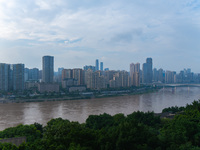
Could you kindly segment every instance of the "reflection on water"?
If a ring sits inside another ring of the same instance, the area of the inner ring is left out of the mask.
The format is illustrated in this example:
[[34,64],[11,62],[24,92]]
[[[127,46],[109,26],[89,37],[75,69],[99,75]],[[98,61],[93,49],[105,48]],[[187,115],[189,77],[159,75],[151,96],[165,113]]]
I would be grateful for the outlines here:
[[146,112],[149,111],[153,111],[157,113],[162,111],[162,109],[168,107],[177,105],[178,106],[184,106],[188,103],[190,103],[194,100],[198,100],[200,97],[200,88],[196,87],[180,87],[176,88],[164,88],[154,93],[150,93],[138,95],[132,95],[120,97],[103,98],[99,99],[75,100],[68,101],[46,102],[19,103],[0,104],[0,131],[8,127],[15,126],[19,124],[31,124],[37,122],[45,125],[50,119],[59,117],[73,121],[78,121],[81,123],[85,122],[88,116],[92,114],[96,115],[106,113],[113,115],[118,113],[122,113],[126,115],[138,110]]

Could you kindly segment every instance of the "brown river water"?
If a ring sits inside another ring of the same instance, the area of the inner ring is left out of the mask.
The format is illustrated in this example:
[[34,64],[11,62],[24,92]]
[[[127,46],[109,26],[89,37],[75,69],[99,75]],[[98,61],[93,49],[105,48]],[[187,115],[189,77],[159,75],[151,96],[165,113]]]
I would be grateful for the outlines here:
[[50,119],[60,117],[64,119],[67,119],[71,121],[77,121],[81,123],[85,122],[89,115],[96,115],[100,114],[107,113],[111,115],[114,115],[118,113],[122,113],[126,115],[138,110],[146,112],[149,111],[153,111],[156,113],[160,113],[164,108],[172,106],[184,106],[188,103],[189,104],[196,100],[200,99],[200,87],[178,87],[174,88],[163,88],[156,92],[137,95],[132,95],[116,97],[100,98],[80,100],[57,101],[51,102],[40,102],[20,103],[16,103],[0,104],[0,130],[20,124],[31,124],[35,122],[45,125]]

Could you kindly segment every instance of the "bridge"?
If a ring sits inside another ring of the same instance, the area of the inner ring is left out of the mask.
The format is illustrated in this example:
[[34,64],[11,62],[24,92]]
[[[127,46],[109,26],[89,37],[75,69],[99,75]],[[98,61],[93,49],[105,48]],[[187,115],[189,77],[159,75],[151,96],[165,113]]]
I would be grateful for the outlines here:
[[153,85],[165,87],[200,87],[200,84],[170,84],[158,83],[154,83]]

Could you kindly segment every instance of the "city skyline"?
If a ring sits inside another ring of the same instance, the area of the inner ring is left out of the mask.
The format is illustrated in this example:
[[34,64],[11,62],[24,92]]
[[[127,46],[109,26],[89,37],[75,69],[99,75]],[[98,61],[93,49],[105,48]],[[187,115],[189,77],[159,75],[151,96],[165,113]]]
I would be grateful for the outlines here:
[[[72,68],[59,66],[56,68],[54,67],[56,62],[55,63],[55,58],[54,56],[44,55],[46,56],[42,56],[41,63],[41,67],[38,67],[38,68],[35,66],[31,67],[27,67],[26,64],[19,62],[21,63],[17,62],[16,64],[24,64],[24,68],[27,69],[25,68],[33,70],[38,69],[38,71],[42,71],[44,66],[43,65],[43,57],[49,56],[47,57],[53,57],[53,71],[55,72],[59,72],[59,69],[81,69],[85,70],[86,69],[87,71],[88,67],[94,67],[94,69],[95,71],[97,66],[99,67],[98,70],[100,70],[101,65],[100,63],[103,63],[103,71],[109,70],[113,70],[115,69],[109,68],[109,66],[104,67],[104,62],[100,61],[102,62],[99,63],[99,59],[95,59],[95,63],[93,59],[93,64],[89,64],[83,65],[82,63],[82,67],[76,67]],[[166,69],[161,66],[161,68],[159,68],[155,66],[154,67],[154,63],[152,63],[152,70],[151,68],[152,72],[154,69],[162,69],[164,71],[171,71],[179,73],[180,72],[184,70],[184,69],[188,70],[186,69],[192,70],[193,73],[197,73],[199,74],[200,72],[196,72],[191,68],[183,67],[182,69],[178,70]],[[145,65],[146,61],[147,61],[146,59],[150,58],[150,59],[154,59],[150,57],[146,58],[145,59],[145,60],[142,62],[144,63],[138,62],[137,63],[133,61],[128,64],[126,65],[128,65],[128,69],[126,70],[122,68],[121,70],[115,70],[116,71],[125,71],[130,72],[130,65],[136,63],[136,65],[138,64]],[[4,64],[15,65],[13,64],[8,62],[4,63],[6,62],[0,62],[0,64]],[[141,66],[140,71],[142,71],[143,70]]]
[[110,70],[106,67],[103,71],[103,63],[102,61],[99,70],[99,61],[97,58],[95,61],[95,66],[84,66],[84,68],[73,68],[69,69],[63,68],[59,68],[57,73],[54,70],[54,56],[47,55],[42,57],[43,70],[40,70],[36,68],[31,69],[29,68],[25,68],[25,64],[10,64],[0,63],[0,90],[7,91],[12,91],[10,90],[19,91],[24,91],[24,89],[28,89],[37,90],[37,88],[39,92],[54,92],[59,92],[59,85],[63,85],[61,87],[70,91],[85,91],[86,88],[91,89],[95,89],[99,90],[109,88],[131,87],[132,86],[139,87],[141,84],[146,85],[160,84],[164,83],[167,84],[180,83],[178,84],[187,83],[200,83],[200,73],[195,73],[189,68],[182,70],[177,74],[175,71],[152,68],[153,66],[153,59],[149,57],[146,58],[146,62],[142,64],[142,68],[140,70],[140,63],[130,63],[130,71],[120,70]]
[[200,1],[193,0],[171,1],[152,0],[152,1],[137,0],[133,1],[112,0],[108,1],[66,1],[62,0],[54,1],[36,0],[24,1],[0,0],[0,57],[1,63],[9,63],[13,64],[20,63],[26,64],[28,68],[42,68],[41,57],[45,55],[50,55],[55,57],[55,70],[60,67],[69,68],[81,68],[85,65],[93,65],[94,59],[97,58],[104,63],[104,66],[114,70],[129,70],[129,64],[133,62],[139,62],[142,64],[147,57],[153,58],[154,62],[153,66],[157,68],[162,68],[166,70],[173,70],[178,72],[184,68],[190,68],[195,72],[200,72],[199,62],[200,48],[199,42],[200,34]]

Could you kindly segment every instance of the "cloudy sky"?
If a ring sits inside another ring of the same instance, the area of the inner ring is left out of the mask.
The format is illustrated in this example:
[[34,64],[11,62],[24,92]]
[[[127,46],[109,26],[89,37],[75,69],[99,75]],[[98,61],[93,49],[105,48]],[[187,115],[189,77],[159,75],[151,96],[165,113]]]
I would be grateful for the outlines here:
[[190,68],[195,72],[200,72],[200,0],[98,0],[33,0],[0,0],[0,63],[24,63],[26,67],[31,68],[36,67],[41,69],[42,65],[42,56],[46,55],[50,55],[54,56],[55,64],[55,71],[58,67],[71,68],[81,68],[85,65],[94,65],[96,59],[104,62],[104,66],[114,70],[129,70],[129,64],[138,62],[142,64],[148,56],[153,58],[153,67],[176,71],[178,72],[184,68]]

